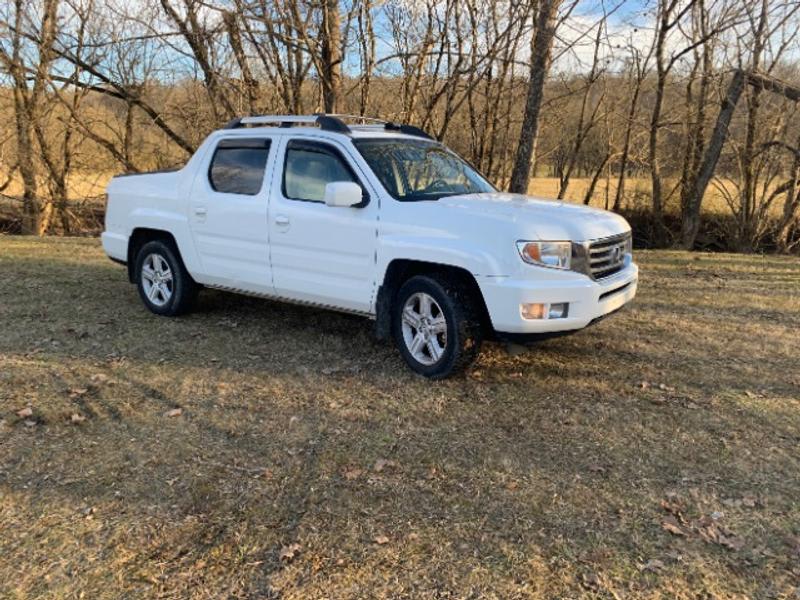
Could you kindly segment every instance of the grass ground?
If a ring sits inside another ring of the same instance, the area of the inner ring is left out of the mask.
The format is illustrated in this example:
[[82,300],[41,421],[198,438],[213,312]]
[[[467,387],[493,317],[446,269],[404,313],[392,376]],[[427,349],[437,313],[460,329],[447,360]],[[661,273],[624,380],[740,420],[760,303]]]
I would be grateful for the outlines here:
[[368,320],[213,292],[204,293],[197,313],[174,321],[147,314],[121,268],[105,259],[95,239],[38,239],[0,236],[0,597],[7,598],[513,598],[796,598],[800,584],[800,263],[790,258],[643,252],[641,292],[632,307],[582,333],[540,344],[535,351],[514,357],[491,345],[467,375],[437,384],[412,376],[391,346],[372,342]]

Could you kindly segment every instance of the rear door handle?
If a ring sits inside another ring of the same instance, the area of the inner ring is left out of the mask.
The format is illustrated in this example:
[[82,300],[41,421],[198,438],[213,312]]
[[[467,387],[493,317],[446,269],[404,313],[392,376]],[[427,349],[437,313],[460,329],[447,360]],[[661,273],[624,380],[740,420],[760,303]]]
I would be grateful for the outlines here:
[[278,215],[275,217],[275,221],[276,225],[281,226],[287,226],[291,223],[288,217],[284,215]]
[[207,211],[206,207],[202,206],[194,206],[193,208],[195,215],[196,222],[203,223],[206,221],[207,215]]

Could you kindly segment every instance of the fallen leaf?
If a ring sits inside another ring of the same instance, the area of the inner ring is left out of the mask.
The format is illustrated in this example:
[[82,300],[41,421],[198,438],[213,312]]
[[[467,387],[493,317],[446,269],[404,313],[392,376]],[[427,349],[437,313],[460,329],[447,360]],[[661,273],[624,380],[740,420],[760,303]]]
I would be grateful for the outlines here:
[[108,381],[108,376],[104,374],[100,373],[96,373],[98,374],[93,374],[90,378],[91,382],[95,384],[100,384],[104,383]]
[[679,536],[686,536],[686,532],[684,530],[678,522],[674,517],[667,517],[662,521],[661,525],[663,529],[674,535]]
[[287,546],[284,546],[281,550],[279,556],[280,560],[292,561],[301,550],[302,546],[298,543],[294,543]]
[[22,418],[26,418],[31,416],[33,415],[33,411],[31,407],[28,407],[21,409],[16,413],[18,417]]
[[352,480],[356,479],[362,475],[363,471],[358,468],[352,467],[344,471],[344,477],[348,480]]
[[24,424],[26,427],[35,427],[37,424],[37,422],[32,420],[26,420],[25,419]]
[[70,421],[74,424],[78,424],[84,422],[87,418],[78,413],[73,413],[70,418]]
[[175,408],[166,412],[165,415],[167,417],[177,417],[182,415],[182,408]]
[[663,509],[677,518],[680,523],[685,524],[686,522],[683,516],[683,507],[676,495],[668,495],[668,499],[663,499],[660,504]]
[[69,397],[72,399],[80,398],[88,392],[88,388],[73,388],[69,390]]
[[389,541],[390,541],[388,537],[383,535],[377,535],[373,540],[376,544],[380,545],[384,545],[389,543]]

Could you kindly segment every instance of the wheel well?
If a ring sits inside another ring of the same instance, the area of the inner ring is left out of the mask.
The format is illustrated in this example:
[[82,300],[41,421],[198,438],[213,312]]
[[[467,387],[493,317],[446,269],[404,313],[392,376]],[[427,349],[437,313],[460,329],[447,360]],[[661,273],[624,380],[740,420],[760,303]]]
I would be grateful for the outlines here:
[[378,290],[376,306],[376,322],[375,331],[377,339],[388,339],[391,331],[391,309],[397,293],[402,285],[412,277],[419,275],[444,276],[457,279],[463,282],[477,300],[481,316],[481,325],[487,334],[492,331],[491,322],[481,291],[474,276],[466,269],[454,266],[415,260],[395,259],[388,266],[382,283]]
[[129,238],[127,254],[127,265],[129,281],[135,284],[135,263],[138,253],[142,246],[151,241],[158,240],[162,241],[172,246],[180,259],[180,253],[173,235],[167,231],[147,228],[135,228]]

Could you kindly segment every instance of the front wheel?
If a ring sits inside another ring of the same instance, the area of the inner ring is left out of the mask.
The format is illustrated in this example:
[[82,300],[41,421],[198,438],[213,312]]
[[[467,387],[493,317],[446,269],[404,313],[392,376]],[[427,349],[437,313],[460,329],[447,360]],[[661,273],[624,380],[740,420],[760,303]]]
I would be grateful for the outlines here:
[[197,296],[197,285],[190,276],[173,246],[162,241],[156,240],[147,243],[138,251],[136,262],[136,274],[138,291],[143,302],[150,311],[158,315],[171,316],[182,314],[190,310]]
[[445,276],[434,278],[421,275],[410,278],[399,290],[393,308],[393,326],[395,341],[405,361],[415,372],[431,379],[442,379],[468,367],[479,354],[482,337],[482,330],[476,302],[473,292],[456,280]]

